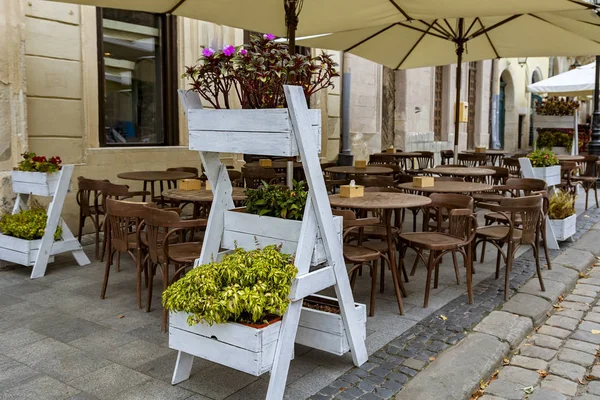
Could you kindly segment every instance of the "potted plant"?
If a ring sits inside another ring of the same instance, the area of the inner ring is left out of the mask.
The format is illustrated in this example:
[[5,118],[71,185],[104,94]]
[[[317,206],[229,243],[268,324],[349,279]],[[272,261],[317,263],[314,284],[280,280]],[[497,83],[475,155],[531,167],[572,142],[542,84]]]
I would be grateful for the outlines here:
[[[295,182],[292,189],[278,185],[270,185],[264,182],[260,188],[246,191],[247,198],[245,207],[225,211],[224,220],[224,231],[221,245],[226,248],[234,248],[236,244],[242,247],[250,248],[256,243],[261,246],[273,244],[281,246],[283,252],[294,253],[299,243],[303,216],[308,193],[306,182]],[[326,261],[326,255],[322,239],[318,236],[314,249],[311,264],[312,266],[318,265]],[[334,215],[334,221],[341,243],[343,218]]]
[[[580,105],[579,101],[563,99],[556,97],[548,97],[536,105],[536,112],[533,116],[533,124],[538,134],[538,141],[536,141],[537,147],[566,147],[566,153],[571,154],[572,139],[577,121],[575,117]],[[561,133],[567,134],[571,140],[564,138]],[[544,135],[546,137],[542,139],[542,143],[539,142],[539,138]],[[554,149],[552,151],[558,151],[559,155],[563,150]],[[549,131],[553,134],[545,134],[545,131]],[[548,143],[548,139],[552,142],[558,141],[555,143]],[[569,146],[562,146],[567,143]],[[561,130],[566,132],[560,132]]]
[[291,285],[297,273],[291,255],[282,253],[280,247],[271,245],[263,248],[250,251],[238,248],[218,261],[196,267],[189,272],[163,292],[163,305],[170,313],[169,346],[174,349],[219,363],[257,376],[271,369],[281,326],[280,318],[287,310]]
[[26,152],[22,154],[23,159],[11,173],[13,189],[14,193],[29,193],[42,196],[54,196],[58,183],[62,160],[57,156],[52,157],[48,160],[45,156],[38,156],[34,153]]
[[[28,210],[23,210],[15,214],[5,214],[0,217],[0,249],[1,259],[27,266],[34,264],[41,244],[41,240],[45,231],[47,220],[47,215],[45,210],[39,206]],[[54,235],[54,240],[60,240],[62,233],[62,228],[58,226]]]
[[[290,53],[286,44],[274,41],[273,35],[251,36],[250,44],[241,47],[227,46],[219,50],[204,48],[197,65],[187,67],[183,76],[191,81],[190,90],[194,91],[215,110],[188,110],[188,125],[190,133],[190,149],[202,151],[243,153],[261,155],[286,156],[290,157],[298,155],[297,143],[292,136],[291,124],[283,89],[283,85],[297,85],[302,87],[307,102],[312,95],[323,89],[333,87],[332,79],[339,75],[336,69],[337,65],[330,56],[324,53],[316,57]],[[314,134],[320,138],[320,110],[310,110],[309,116]],[[242,110],[232,110],[234,104],[242,106]]]
[[533,168],[534,178],[545,180],[548,186],[560,185],[561,179],[561,168],[558,160],[553,152],[547,149],[538,149],[528,154],[528,157],[531,162]]
[[573,139],[568,133],[555,130],[543,130],[541,128],[536,141],[537,148],[542,149],[549,149],[555,154],[570,154],[572,147],[573,143]]
[[557,240],[565,240],[576,233],[576,221],[575,196],[567,192],[556,191],[550,199],[548,214],[550,220],[550,224]]

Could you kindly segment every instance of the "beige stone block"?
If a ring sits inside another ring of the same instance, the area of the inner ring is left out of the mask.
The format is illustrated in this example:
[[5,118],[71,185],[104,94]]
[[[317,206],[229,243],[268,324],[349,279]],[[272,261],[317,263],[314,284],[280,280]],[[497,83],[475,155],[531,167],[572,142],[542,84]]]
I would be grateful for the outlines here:
[[27,90],[28,96],[50,97],[71,98],[80,99],[82,96],[82,75],[81,62],[51,59],[33,56],[26,56]]
[[339,139],[341,136],[341,119],[339,118],[329,117],[327,121],[327,135],[329,139]]
[[28,98],[27,102],[28,110],[28,133],[30,137],[37,137],[41,136],[48,137],[82,137],[84,132],[83,115],[83,105],[81,100],[73,100],[42,98]]
[[82,163],[82,139],[74,138],[39,137],[29,137],[29,150],[39,155],[42,155],[47,157],[56,156],[60,156],[64,164]]
[[73,60],[81,60],[81,34],[79,26],[66,24],[59,22],[33,18],[26,18],[26,54]]
[[341,113],[340,104],[341,106],[341,97],[336,95],[332,95],[330,94],[327,98],[327,111],[329,116],[334,117],[340,117]]
[[45,19],[59,21],[71,24],[79,24],[80,20],[80,6],[72,4],[60,3],[43,0],[29,0],[23,1],[24,5],[23,7],[26,16],[28,16]]
[[325,156],[327,161],[332,161],[336,160],[339,154],[340,150],[340,140],[336,139],[330,139],[329,141],[328,139],[327,150]]

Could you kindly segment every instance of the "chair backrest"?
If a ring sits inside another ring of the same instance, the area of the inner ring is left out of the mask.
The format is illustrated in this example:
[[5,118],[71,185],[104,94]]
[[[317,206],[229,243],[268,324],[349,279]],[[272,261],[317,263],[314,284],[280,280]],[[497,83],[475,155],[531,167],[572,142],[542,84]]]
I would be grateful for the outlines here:
[[418,168],[420,170],[421,170],[434,167],[434,153],[429,151],[421,151],[419,152],[419,156],[415,157]]
[[519,227],[522,231],[522,235],[521,244],[534,244],[538,238],[543,203],[542,196],[537,195],[502,199],[500,205],[496,210],[504,213],[510,218],[512,226],[516,226],[517,219],[520,217]]
[[547,190],[547,185],[544,180],[529,178],[510,178],[506,181],[505,185],[512,193],[514,197],[519,197],[521,191],[526,196],[530,195],[534,192],[543,191]]
[[170,228],[176,226],[180,219],[180,217],[178,213],[174,211],[164,210],[151,206],[147,206],[145,212],[144,219],[146,226],[146,233],[147,243],[150,259],[153,263],[157,263],[159,260],[159,253],[164,252],[163,245],[163,240],[168,246],[168,240],[164,240],[165,236],[168,232]]
[[505,157],[502,161],[504,167],[505,167],[509,170],[509,174],[513,176],[520,176],[521,171],[520,164],[518,158],[509,157]]
[[448,232],[449,235],[463,239],[467,243],[471,242],[474,238],[477,230],[477,219],[472,209],[453,209],[449,211]]
[[112,247],[118,251],[123,252],[127,251],[129,247],[130,233],[135,232],[135,238],[138,249],[140,245],[140,226],[146,212],[148,203],[141,203],[122,201],[106,198],[106,210],[105,223]]
[[487,176],[486,175],[485,180],[488,184],[495,185],[504,185],[509,177],[509,172],[508,168],[504,167],[492,166],[485,165],[477,168],[488,169],[495,171],[495,175]]
[[397,159],[394,155],[390,153],[389,155],[387,154],[374,154],[369,156],[369,164],[372,165],[399,165]]
[[[395,151],[398,152],[402,152],[404,151],[400,148],[395,148]],[[387,153],[388,151],[388,149],[384,149],[383,148],[382,153]]]
[[450,194],[434,193],[430,195],[431,203],[424,207],[423,222],[423,229],[429,229],[433,228],[438,231],[442,231],[444,222],[452,210],[459,209],[466,209],[473,213],[474,204],[474,200],[471,196],[459,194]]
[[108,183],[108,180],[96,180],[85,178],[81,176],[78,179],[78,189],[76,197],[77,202],[80,207],[80,215],[84,216],[88,216],[92,215],[92,208],[98,214],[101,210],[100,206],[101,204],[101,192],[104,183]]
[[467,165],[461,164],[445,164],[444,167],[451,168],[467,168]]
[[470,167],[477,167],[486,164],[487,158],[485,153],[458,153],[458,163]]
[[600,177],[600,165],[599,167],[600,160],[600,156],[592,155],[586,155],[581,162],[581,176],[592,177]]
[[272,183],[272,181],[278,177],[277,173],[273,170],[268,168],[264,168],[259,166],[252,166],[244,165],[241,170],[246,187],[249,188],[256,189],[263,185],[263,181],[267,183]]
[[441,159],[441,163],[442,165],[446,165],[449,164],[450,160],[453,160],[454,156],[454,151],[452,150],[441,150],[440,153]]

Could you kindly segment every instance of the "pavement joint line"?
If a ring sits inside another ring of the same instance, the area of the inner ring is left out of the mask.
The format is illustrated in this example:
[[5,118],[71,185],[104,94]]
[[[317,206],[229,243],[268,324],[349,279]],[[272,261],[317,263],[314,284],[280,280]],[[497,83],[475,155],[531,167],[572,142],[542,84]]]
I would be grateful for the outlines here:
[[[345,376],[356,375],[357,368],[351,369],[328,386],[320,390],[309,399],[314,400],[332,399],[352,387],[363,387],[363,395],[356,398],[372,399],[391,399],[399,392],[398,399],[407,400],[436,400],[440,398],[455,399],[445,393],[443,397],[433,397],[419,396],[412,398],[405,396],[406,388],[436,363],[438,357],[442,357],[458,347],[467,345],[474,340],[486,341],[489,345],[509,349],[508,342],[472,329],[494,310],[499,310],[504,303],[504,283],[502,279],[496,281],[493,276],[474,286],[474,305],[468,304],[466,293],[460,296],[418,323],[375,353],[378,357],[371,357],[367,367],[360,368],[362,377],[358,380],[344,379]],[[577,231],[573,242],[562,242],[560,251],[550,250],[553,269],[560,264],[553,261],[570,249],[576,249],[577,242],[584,234],[596,232],[592,227],[600,221],[600,210],[593,208],[579,215],[577,221]],[[509,298],[513,298],[520,288],[532,278],[536,280],[532,251],[528,250],[514,261],[511,274]],[[577,275],[570,276],[566,288],[570,291],[579,277],[580,272],[588,269],[596,259],[595,255],[591,260],[588,252],[586,264],[566,268],[577,271]],[[472,371],[477,375],[472,388],[463,386],[464,397],[469,397],[480,380],[489,378],[483,369]],[[496,366],[501,364],[506,355],[500,349],[485,361],[487,366]],[[405,360],[411,358],[425,362],[425,366],[419,371],[413,370],[402,364]],[[532,327],[539,327],[550,315],[545,308],[543,314],[537,321],[531,316]],[[390,382],[395,382],[393,391],[377,391]],[[548,310],[552,311],[552,304],[542,297],[532,296],[543,304],[548,304]],[[372,385],[359,385],[365,380]],[[378,377],[371,372],[377,368]],[[445,320],[439,318],[442,314],[446,316]],[[584,252],[569,252],[580,255]],[[390,372],[385,375],[385,368]],[[373,375],[373,381],[368,380]],[[385,363],[385,367],[380,366]]]

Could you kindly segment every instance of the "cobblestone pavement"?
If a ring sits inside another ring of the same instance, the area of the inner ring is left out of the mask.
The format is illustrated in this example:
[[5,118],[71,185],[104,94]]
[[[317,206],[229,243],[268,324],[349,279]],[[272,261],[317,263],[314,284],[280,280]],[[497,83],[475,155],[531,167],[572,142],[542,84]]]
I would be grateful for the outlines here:
[[485,394],[478,400],[508,400],[516,399],[543,400],[564,400],[568,399],[587,400],[600,400],[600,364],[597,357],[600,343],[600,307],[598,303],[600,296],[600,267],[594,267],[591,272],[579,279],[573,292],[564,298],[564,300],[555,306],[555,310],[543,325],[537,329],[535,333],[527,337],[516,350],[510,360],[505,360],[506,366],[502,368],[497,376],[485,389]]
[[[311,397],[312,400],[337,399],[353,399],[357,398],[366,400],[389,399],[394,396],[423,369],[450,347],[455,345],[468,335],[471,330],[491,312],[501,306],[504,302],[503,279],[496,280],[492,277],[481,282],[474,287],[474,304],[469,304],[466,293],[450,302],[428,317],[419,322],[371,356],[369,362],[358,368],[353,368]],[[599,252],[598,237],[587,240],[591,243],[583,243],[582,236],[600,221],[600,210],[593,208],[578,216],[576,234],[573,242],[562,242],[560,251],[551,251],[550,257],[554,265],[560,265],[564,259],[580,261],[585,266],[585,260],[577,260],[590,252],[575,249],[595,246]],[[526,308],[529,302],[540,298],[531,296],[522,305],[518,298],[527,294],[514,295],[516,289],[522,286],[535,274],[534,260],[532,252],[528,251],[514,261],[510,283],[512,300],[516,304],[515,308]],[[566,288],[562,282],[563,278],[559,276],[552,280],[546,279],[546,288],[548,293],[563,292]],[[540,322],[547,316],[543,313],[533,317],[534,322]],[[407,397],[400,394],[398,398],[409,400],[416,400],[420,397]],[[532,286],[533,293],[539,293],[539,286]],[[552,272],[544,269],[543,276],[548,276]],[[463,363],[468,363],[472,360],[458,360]],[[465,386],[465,392],[472,389]],[[494,400],[494,397],[483,400]]]

